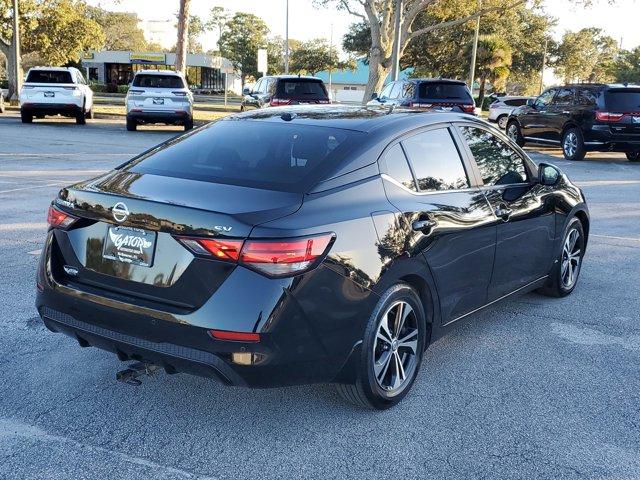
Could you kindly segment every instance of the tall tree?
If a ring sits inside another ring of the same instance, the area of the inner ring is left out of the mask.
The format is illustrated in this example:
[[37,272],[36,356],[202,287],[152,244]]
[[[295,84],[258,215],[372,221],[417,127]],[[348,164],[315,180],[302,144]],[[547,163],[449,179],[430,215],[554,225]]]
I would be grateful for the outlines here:
[[480,80],[479,85],[478,106],[482,106],[485,94],[486,82],[490,81],[495,85],[500,81],[503,87],[512,62],[512,49],[502,37],[495,35],[487,35],[479,38],[476,60],[476,72]]
[[190,0],[180,0],[180,7],[178,15],[178,33],[176,49],[175,70],[186,75],[186,60],[188,45],[189,16]]
[[265,22],[260,18],[253,14],[238,12],[233,17],[227,24],[219,43],[221,55],[225,57],[232,62],[234,68],[241,72],[241,80],[243,87],[248,76],[258,77],[257,62],[257,55],[258,49],[267,47],[267,35],[269,30]]
[[136,13],[124,12],[112,12],[99,7],[87,6],[87,16],[92,19],[101,26],[104,33],[105,42],[103,48],[107,50],[122,51],[143,51],[147,50],[149,45],[145,38],[143,30],[138,27],[140,20]]
[[585,28],[575,32],[569,32],[565,33],[555,53],[554,67],[557,74],[562,77],[567,83],[575,81],[604,82],[613,80],[615,76],[615,60],[618,53],[618,45],[615,39],[605,35],[597,28]]
[[623,83],[631,83],[640,84],[640,46],[630,50],[625,50],[621,51],[614,65],[614,69],[616,81]]
[[344,62],[340,60],[336,49],[331,47],[325,39],[320,38],[305,42],[292,52],[290,70],[295,73],[301,73],[314,75],[323,70],[336,69],[344,69],[348,68],[355,69],[355,62],[351,61]]
[[206,25],[209,30],[217,30],[218,35],[218,39],[217,41],[219,50],[219,42],[223,31],[226,25],[230,18],[230,14],[225,8],[218,6],[214,6],[211,10]]
[[[275,36],[268,39],[267,43],[268,65],[268,75],[275,75],[284,73],[284,39],[279,36]],[[289,51],[291,56],[299,47],[303,43],[298,40],[289,38]]]

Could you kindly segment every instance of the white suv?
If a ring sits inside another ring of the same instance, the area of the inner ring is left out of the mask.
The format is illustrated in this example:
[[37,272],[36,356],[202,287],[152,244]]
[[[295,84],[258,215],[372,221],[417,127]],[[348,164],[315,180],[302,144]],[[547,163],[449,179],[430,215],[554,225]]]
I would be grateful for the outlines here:
[[33,117],[42,118],[47,115],[60,115],[75,118],[77,124],[84,125],[87,118],[92,118],[93,94],[79,70],[71,67],[36,67],[30,69],[19,96],[22,123],[29,123],[33,122]]
[[502,129],[506,129],[508,117],[512,110],[520,106],[524,105],[530,100],[536,97],[516,96],[501,96],[495,98],[494,102],[490,104],[488,120],[499,124],[497,125]]
[[193,96],[187,85],[185,79],[180,73],[164,70],[140,70],[135,76],[126,97],[127,119],[127,130],[134,132],[139,124],[160,123],[175,125],[183,125],[185,130],[193,129]]

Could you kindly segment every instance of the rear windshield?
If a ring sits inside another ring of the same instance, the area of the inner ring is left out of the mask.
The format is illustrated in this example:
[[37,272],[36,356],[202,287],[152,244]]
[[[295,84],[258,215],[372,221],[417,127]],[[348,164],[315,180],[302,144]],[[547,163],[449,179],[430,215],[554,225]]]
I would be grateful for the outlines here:
[[146,88],[184,88],[184,84],[181,77],[174,75],[151,75],[139,74],[135,76],[132,86]]
[[465,85],[458,84],[426,82],[419,84],[419,99],[439,100],[443,99],[452,100],[462,100],[467,101],[471,99],[470,95]]
[[37,70],[33,70],[29,72],[26,82],[31,83],[65,84],[73,83],[72,77],[69,71],[55,71]]
[[612,89],[605,92],[605,99],[606,109],[609,110],[623,112],[640,112],[640,89],[630,89],[618,90]]
[[328,99],[328,95],[321,81],[313,80],[294,79],[288,80],[280,80],[278,83],[278,89],[277,94],[279,98],[300,98],[314,100]]
[[361,132],[324,127],[246,120],[222,120],[196,131],[161,149],[150,153],[123,167],[134,172],[275,190],[304,193],[321,180],[343,160],[365,134]]

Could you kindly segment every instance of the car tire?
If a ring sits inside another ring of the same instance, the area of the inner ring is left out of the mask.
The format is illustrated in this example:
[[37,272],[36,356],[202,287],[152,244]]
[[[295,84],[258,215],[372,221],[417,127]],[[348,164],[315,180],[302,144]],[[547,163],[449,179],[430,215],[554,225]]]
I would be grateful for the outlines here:
[[184,130],[187,131],[192,130],[194,126],[193,119],[194,118],[191,118],[184,122]]
[[5,112],[5,108],[4,101],[1,91],[0,94],[0,114],[4,114]]
[[[337,384],[337,391],[347,401],[368,409],[383,410],[394,406],[404,398],[411,388],[419,371],[427,340],[427,325],[423,305],[417,292],[408,284],[400,283],[388,289],[379,300],[366,325],[361,349],[354,376],[355,382],[351,384]],[[398,318],[402,318],[399,331],[396,330]]]
[[89,119],[93,119],[94,117],[93,111],[92,108],[86,113],[86,118]]
[[506,130],[508,121],[508,115],[502,115],[498,117],[496,121],[499,128],[503,130]]
[[136,131],[137,129],[137,124],[136,120],[132,119],[127,117],[126,122],[126,127],[127,131]]
[[525,145],[525,140],[522,134],[520,127],[517,122],[513,121],[508,122],[506,132],[508,137],[521,148]]
[[560,253],[554,261],[554,264],[550,272],[547,284],[537,291],[541,294],[554,297],[564,297],[572,293],[577,284],[582,265],[586,244],[586,240],[583,226],[581,222],[577,217],[573,217],[566,226],[562,241],[562,248]]
[[629,162],[640,162],[640,150],[636,150],[638,151],[628,152],[626,152],[626,156]]
[[80,111],[76,116],[76,124],[79,125],[85,125],[86,123],[86,114],[83,106]]
[[581,131],[577,128],[569,128],[563,133],[561,145],[562,147],[564,158],[570,161],[579,161],[583,160],[586,154],[586,150],[583,137]]
[[33,121],[33,115],[25,111],[21,110],[21,119],[22,123],[32,123]]

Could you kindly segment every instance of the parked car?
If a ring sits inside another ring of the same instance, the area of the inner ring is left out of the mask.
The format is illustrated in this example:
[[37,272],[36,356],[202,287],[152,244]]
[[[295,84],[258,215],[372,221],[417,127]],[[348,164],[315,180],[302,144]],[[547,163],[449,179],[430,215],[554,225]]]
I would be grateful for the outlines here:
[[629,161],[640,162],[640,85],[600,84],[578,84],[551,88],[545,91],[530,104],[515,109],[510,115],[507,126],[507,134],[521,147],[527,142],[537,142],[561,145],[566,160],[582,160],[588,151],[607,151],[624,152]]
[[534,100],[536,97],[518,96],[504,96],[500,97],[495,97],[495,100],[490,104],[488,120],[498,124],[499,128],[506,129],[508,118],[513,109],[520,106],[526,105],[527,101]]
[[399,402],[409,391],[419,371],[424,350],[456,321],[510,296],[537,289],[551,296],[566,296],[576,287],[589,232],[589,216],[583,193],[553,165],[537,165],[518,147],[486,122],[460,113],[426,113],[340,106],[299,106],[255,111],[228,117],[151,150],[105,174],[62,189],[48,211],[50,226],[37,272],[37,309],[48,329],[74,337],[81,346],[96,346],[116,353],[121,360],[137,360],[146,370],[157,364],[169,373],[188,372],[217,378],[225,384],[258,387],[333,381],[344,397],[366,407],[385,409]]
[[0,114],[1,114],[5,113],[4,94],[1,89],[0,92]]
[[261,78],[250,88],[243,88],[243,98],[241,104],[241,111],[245,111],[259,108],[288,105],[313,104],[330,104],[328,91],[322,80],[315,77],[281,75],[279,76],[266,76]]
[[465,83],[457,80],[439,79],[416,79],[400,80],[387,84],[379,94],[374,93],[371,100],[366,105],[370,107],[403,107],[421,110],[450,111],[475,114],[475,105],[471,94]]
[[40,119],[46,116],[57,115],[75,118],[77,124],[84,125],[87,119],[91,119],[93,115],[92,111],[93,105],[93,93],[87,84],[80,71],[72,67],[36,67],[29,70],[19,96],[21,119],[23,123],[32,123],[34,117]]
[[126,127],[128,131],[135,131],[138,125],[145,124],[155,124],[159,123],[171,125],[183,125],[185,131],[193,129],[193,96],[183,75],[177,72],[168,70],[141,70],[136,73],[126,96]]

